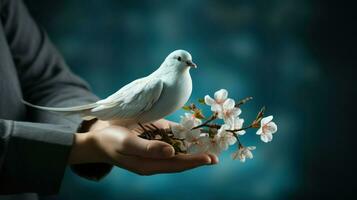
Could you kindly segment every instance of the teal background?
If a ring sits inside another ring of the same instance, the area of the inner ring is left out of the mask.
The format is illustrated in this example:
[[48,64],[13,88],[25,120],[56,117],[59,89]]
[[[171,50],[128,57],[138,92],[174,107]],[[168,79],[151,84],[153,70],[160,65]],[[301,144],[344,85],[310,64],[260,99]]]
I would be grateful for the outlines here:
[[[354,83],[348,79],[355,71],[351,52],[355,51],[350,43],[356,34],[344,29],[353,25],[353,17],[342,18],[342,13],[348,14],[350,10],[337,6],[331,1],[286,0],[192,1],[188,0],[172,1],[63,0],[59,1],[27,0],[27,4],[39,24],[44,27],[72,69],[91,84],[94,93],[103,98],[114,92],[126,83],[151,72],[159,66],[168,53],[176,49],[185,49],[192,53],[194,62],[198,64],[198,70],[191,70],[194,85],[191,102],[221,88],[226,88],[235,100],[251,95],[255,99],[243,107],[242,117],[250,122],[262,105],[268,106],[267,114],[273,114],[279,129],[272,142],[267,144],[262,143],[252,130],[241,139],[244,144],[257,146],[253,159],[243,164],[230,159],[230,151],[223,154],[218,165],[204,167],[181,173],[149,176],[140,176],[116,167],[105,179],[97,183],[78,177],[67,169],[58,199],[161,199],[179,200],[192,199],[292,199],[317,194],[331,197],[335,194],[341,197],[348,191],[348,184],[338,184],[349,180],[346,169],[341,170],[340,164],[348,162],[347,151],[343,134],[349,133],[343,126],[349,119],[348,110],[342,108],[352,104],[352,99],[339,97],[355,95]],[[182,110],[167,118],[178,122]]]

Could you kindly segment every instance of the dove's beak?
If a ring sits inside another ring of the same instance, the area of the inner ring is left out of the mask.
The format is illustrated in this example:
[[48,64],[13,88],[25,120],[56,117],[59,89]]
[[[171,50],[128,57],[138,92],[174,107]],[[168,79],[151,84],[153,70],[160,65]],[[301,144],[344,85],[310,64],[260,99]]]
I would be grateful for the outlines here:
[[190,66],[192,68],[197,68],[197,65],[191,61],[186,61],[187,66]]

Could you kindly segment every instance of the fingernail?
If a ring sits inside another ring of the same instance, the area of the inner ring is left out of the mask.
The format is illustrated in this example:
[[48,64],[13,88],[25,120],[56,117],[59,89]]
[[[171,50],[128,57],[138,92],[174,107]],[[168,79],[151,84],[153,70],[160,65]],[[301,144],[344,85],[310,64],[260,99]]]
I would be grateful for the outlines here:
[[212,165],[218,164],[219,163],[219,159],[216,155],[215,157],[217,158],[212,160],[214,160],[212,163]]
[[174,152],[173,148],[171,147],[164,147],[163,149],[162,147],[161,154],[163,157],[169,157],[173,156]]
[[205,161],[206,166],[207,165],[211,165],[212,163],[212,159],[209,157],[208,156],[206,160]]
[[219,161],[219,160],[218,156],[217,156],[213,154],[209,154],[212,161],[211,164],[214,165],[218,163]]

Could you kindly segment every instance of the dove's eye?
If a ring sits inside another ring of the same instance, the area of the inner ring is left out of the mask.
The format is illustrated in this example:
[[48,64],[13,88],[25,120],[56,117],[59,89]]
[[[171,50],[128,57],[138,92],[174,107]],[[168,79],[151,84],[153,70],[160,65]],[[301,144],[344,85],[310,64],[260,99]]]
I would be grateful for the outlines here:
[[180,56],[176,59],[179,61],[181,61],[182,60]]

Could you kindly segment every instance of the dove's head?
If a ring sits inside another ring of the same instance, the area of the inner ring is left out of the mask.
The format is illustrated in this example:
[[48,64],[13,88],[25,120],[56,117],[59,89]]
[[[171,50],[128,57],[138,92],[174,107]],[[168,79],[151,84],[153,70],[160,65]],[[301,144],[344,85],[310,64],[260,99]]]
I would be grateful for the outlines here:
[[163,64],[164,67],[172,69],[176,71],[184,71],[187,69],[191,68],[195,68],[197,67],[195,63],[193,63],[191,54],[188,52],[184,50],[175,50],[167,56]]

